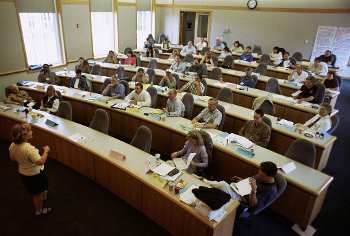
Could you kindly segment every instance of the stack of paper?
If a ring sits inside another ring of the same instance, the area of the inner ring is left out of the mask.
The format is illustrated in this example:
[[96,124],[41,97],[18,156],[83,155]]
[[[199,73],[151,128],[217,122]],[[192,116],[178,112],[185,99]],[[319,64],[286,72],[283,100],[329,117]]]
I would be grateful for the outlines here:
[[119,103],[112,105],[112,108],[122,109],[125,110],[129,105],[129,103],[125,102],[121,102],[123,103]]
[[192,192],[193,189],[195,189],[199,188],[199,186],[193,185],[191,186],[184,192],[179,196],[179,199],[183,202],[189,205],[194,205],[195,201],[196,203],[197,198],[195,196]]
[[295,124],[291,121],[290,121],[283,119],[279,120],[281,121],[277,121],[277,124],[289,126],[293,126]]
[[85,137],[82,135],[78,133],[76,133],[70,136],[68,137],[75,142],[79,142],[83,140]]
[[252,142],[248,139],[242,136],[231,133],[228,137],[227,137],[230,142],[234,142],[238,145],[248,149],[249,147],[250,149],[253,145],[253,142]]
[[234,191],[240,195],[240,196],[244,196],[250,194],[250,193],[252,189],[250,184],[249,183],[249,178],[247,178],[237,183],[231,183],[230,185]]
[[162,163],[162,164],[158,166],[152,170],[153,172],[159,174],[160,176],[164,176],[168,174],[168,173],[174,169],[174,167],[170,166],[165,163]]
[[301,93],[301,90],[299,90],[295,92],[290,95],[294,97],[297,96]]

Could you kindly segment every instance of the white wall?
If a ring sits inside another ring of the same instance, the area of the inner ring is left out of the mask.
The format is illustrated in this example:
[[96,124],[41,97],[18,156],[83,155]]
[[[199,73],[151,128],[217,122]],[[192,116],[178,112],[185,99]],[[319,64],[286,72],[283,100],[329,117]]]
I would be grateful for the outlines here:
[[[85,58],[92,58],[93,56],[92,50],[91,29],[90,11],[88,2],[80,4],[62,4],[61,7],[62,11],[63,31],[65,42],[67,61],[76,61],[81,56]],[[77,28],[77,24],[79,24],[80,28]]]

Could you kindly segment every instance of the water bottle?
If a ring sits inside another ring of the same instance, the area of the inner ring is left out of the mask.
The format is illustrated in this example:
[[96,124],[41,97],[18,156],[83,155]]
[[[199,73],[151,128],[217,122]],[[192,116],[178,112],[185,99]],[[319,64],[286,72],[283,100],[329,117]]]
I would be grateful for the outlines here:
[[64,69],[66,76],[68,74],[67,69],[67,67],[65,67]]
[[160,165],[160,155],[158,152],[156,155],[155,153],[156,160],[156,164],[157,166]]

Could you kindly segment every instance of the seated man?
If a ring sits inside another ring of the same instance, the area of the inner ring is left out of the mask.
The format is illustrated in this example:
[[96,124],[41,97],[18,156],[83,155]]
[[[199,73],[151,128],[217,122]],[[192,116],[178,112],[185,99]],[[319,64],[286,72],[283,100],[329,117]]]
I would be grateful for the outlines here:
[[187,170],[187,172],[191,173],[195,173],[197,172],[197,168],[204,168],[208,167],[209,160],[208,159],[208,154],[205,147],[203,139],[199,131],[195,130],[190,130],[186,137],[187,140],[182,150],[175,152],[171,154],[171,158],[187,157],[192,153],[196,153],[196,154],[193,158]]
[[136,82],[135,88],[132,92],[125,97],[125,100],[131,104],[143,106],[151,106],[151,97],[149,93],[145,90],[143,90],[143,84],[139,82],[137,84]]
[[19,89],[17,85],[13,84],[7,87],[9,94],[6,101],[8,103],[16,105],[20,105],[25,106],[32,101],[32,99],[26,91],[20,90]]
[[194,81],[190,81],[186,83],[183,87],[178,90],[178,92],[189,92],[196,95],[202,96],[204,94],[205,88],[202,82],[201,83],[202,79],[201,75],[199,75],[197,74]]
[[198,74],[204,75],[208,75],[207,67],[199,62],[199,59],[195,59],[194,62],[194,64],[190,66],[187,70],[187,72],[196,72]]
[[82,71],[82,70],[78,68],[75,72],[76,72],[76,77],[72,78],[70,81],[70,88],[74,88],[83,90],[87,91],[89,89],[88,86],[86,77],[83,75],[81,75]]
[[338,81],[335,77],[339,75],[336,75],[336,73],[332,71],[328,71],[327,76],[323,82],[323,83],[328,90],[339,91],[340,89],[339,90],[339,85]]
[[222,113],[217,109],[218,101],[218,100],[214,98],[210,98],[208,102],[208,108],[205,108],[199,115],[194,118],[193,118],[192,122],[196,128],[214,128],[214,129],[218,128],[221,122],[222,118]]
[[180,55],[176,55],[175,58],[175,62],[171,65],[170,69],[173,71],[177,72],[184,73],[186,69],[186,67],[185,63],[182,62],[181,59]]
[[335,55],[332,54],[330,50],[326,50],[324,54],[319,57],[321,62],[325,62],[328,66],[335,67],[336,58]]
[[301,91],[298,95],[293,97],[294,99],[298,99],[298,103],[300,103],[303,101],[313,103],[315,103],[315,95],[316,95],[318,91],[318,87],[314,85],[315,79],[313,76],[308,76],[299,91]]
[[208,47],[208,45],[204,38],[200,38],[200,40],[196,45],[196,46],[198,50],[202,50],[204,47]]
[[256,83],[254,76],[252,74],[252,68],[250,67],[246,67],[245,69],[245,73],[246,75],[241,77],[239,80],[238,84],[242,86],[246,86],[251,88],[255,87],[255,83]]
[[168,116],[173,117],[184,117],[185,111],[185,107],[181,99],[177,98],[177,91],[174,89],[170,89],[168,92],[168,99],[166,104],[166,108],[163,108],[164,111]]
[[296,65],[295,69],[290,75],[288,79],[290,81],[292,81],[298,83],[303,83],[308,76],[308,73],[304,71],[303,70],[302,65]]
[[165,87],[165,86],[171,89],[176,89],[176,80],[173,76],[171,70],[167,69],[166,72],[165,76],[162,79],[159,83],[159,86]]
[[189,41],[187,45],[183,47],[180,53],[181,55],[185,56],[187,54],[196,54],[197,52],[196,48],[193,46],[192,41]]
[[314,59],[314,63],[310,65],[310,69],[309,67],[310,72],[315,73],[317,75],[323,76],[327,75],[328,71],[328,67],[326,63],[322,62],[321,61],[319,57],[317,57]]
[[247,121],[244,126],[240,129],[238,134],[248,139],[257,145],[261,146],[266,148],[268,146],[270,139],[271,134],[271,130],[269,126],[263,121],[264,114],[263,110],[259,108],[259,109],[255,110],[253,118],[255,119],[253,120]]
[[112,75],[111,78],[111,83],[103,90],[102,95],[104,96],[108,96],[111,97],[107,100],[120,99],[124,99],[125,97],[125,88],[123,84],[119,83],[119,80],[116,75]]
[[117,58],[113,50],[110,50],[108,54],[104,60],[103,61],[103,62],[108,63],[112,63],[117,64],[118,62]]
[[[255,176],[249,178],[249,183],[252,189],[249,195],[242,197],[238,195],[235,191],[233,191],[229,184],[224,181],[216,182],[218,181],[205,181],[214,187],[220,189],[225,192],[231,195],[232,198],[240,201],[242,209],[240,209],[240,213],[244,208],[248,208],[249,213],[253,212],[257,212],[264,208],[272,201],[277,197],[277,186],[275,181],[275,177],[277,174],[277,167],[275,163],[268,161],[260,163],[259,174]],[[239,177],[235,176],[231,179],[234,181],[239,181],[243,179]]]
[[251,52],[251,46],[247,46],[244,52],[240,57],[240,60],[251,62],[254,60],[253,56]]
[[219,58],[224,58],[229,55],[233,55],[232,54],[229,48],[228,47],[224,47],[224,48],[221,52]]
[[49,65],[48,64],[44,64],[43,67],[38,76],[38,82],[43,83],[52,84],[56,84],[56,85],[60,83],[60,80],[58,76],[53,72],[49,69]]
[[54,87],[50,85],[50,86],[47,87],[47,90],[45,95],[41,101],[40,111],[45,111],[51,114],[55,114],[57,111],[59,107],[59,102],[60,104],[59,98],[56,92]]
[[[325,103],[320,106],[319,111],[318,117],[316,120],[313,118],[304,123],[304,128],[308,127],[317,132],[321,134],[325,134],[327,133],[330,128],[331,130],[332,122],[330,116],[332,112],[332,107],[330,104],[326,103]],[[297,127],[301,125],[297,124],[296,124]]]
[[146,73],[145,73],[143,68],[139,68],[138,70],[132,79],[132,81],[138,82],[146,84],[149,82],[149,75]]
[[284,52],[283,58],[282,62],[277,66],[279,66],[287,68],[292,68],[293,70],[296,66],[296,60],[293,58],[289,56],[289,52]]
[[218,37],[216,40],[216,42],[214,46],[213,46],[212,50],[222,51],[225,47],[225,46]]

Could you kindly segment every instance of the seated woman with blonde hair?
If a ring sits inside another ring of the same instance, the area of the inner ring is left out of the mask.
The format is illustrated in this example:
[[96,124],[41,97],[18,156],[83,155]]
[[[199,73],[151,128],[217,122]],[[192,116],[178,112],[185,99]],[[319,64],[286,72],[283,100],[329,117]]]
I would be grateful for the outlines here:
[[196,153],[196,154],[193,158],[187,170],[187,172],[191,173],[195,173],[197,172],[197,168],[207,168],[208,166],[208,154],[205,147],[202,136],[201,136],[200,132],[196,130],[192,130],[187,134],[186,138],[187,140],[182,150],[175,152],[171,154],[171,158],[186,158],[192,153]]

